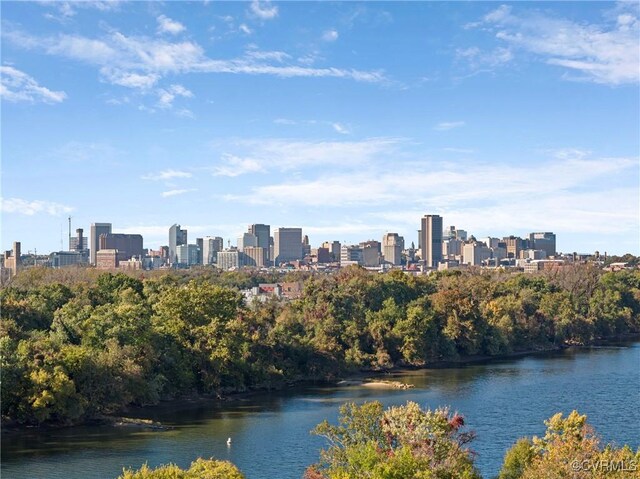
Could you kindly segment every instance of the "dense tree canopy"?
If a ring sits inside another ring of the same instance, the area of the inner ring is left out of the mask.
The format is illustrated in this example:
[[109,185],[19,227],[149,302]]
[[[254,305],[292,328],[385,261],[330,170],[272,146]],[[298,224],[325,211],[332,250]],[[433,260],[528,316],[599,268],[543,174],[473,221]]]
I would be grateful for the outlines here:
[[413,277],[398,270],[379,275],[354,266],[331,275],[301,275],[289,279],[305,281],[301,298],[286,302],[275,300],[246,305],[238,289],[285,277],[239,272],[221,273],[211,269],[133,275],[101,273],[91,270],[64,271],[24,270],[10,285],[1,289],[0,364],[3,373],[2,416],[20,423],[73,423],[115,412],[125,406],[153,404],[161,399],[193,394],[219,395],[249,388],[275,388],[300,380],[329,380],[353,371],[418,366],[439,362],[590,343],[598,339],[640,332],[640,271],[603,272],[588,265],[572,267],[544,275],[511,274],[495,272],[452,272]]

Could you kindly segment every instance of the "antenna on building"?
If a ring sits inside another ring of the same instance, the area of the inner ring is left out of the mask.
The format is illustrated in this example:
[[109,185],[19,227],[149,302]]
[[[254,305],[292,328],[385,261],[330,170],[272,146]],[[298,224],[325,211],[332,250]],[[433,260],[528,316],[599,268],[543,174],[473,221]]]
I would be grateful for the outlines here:
[[68,250],[71,251],[71,216],[69,216],[68,219]]

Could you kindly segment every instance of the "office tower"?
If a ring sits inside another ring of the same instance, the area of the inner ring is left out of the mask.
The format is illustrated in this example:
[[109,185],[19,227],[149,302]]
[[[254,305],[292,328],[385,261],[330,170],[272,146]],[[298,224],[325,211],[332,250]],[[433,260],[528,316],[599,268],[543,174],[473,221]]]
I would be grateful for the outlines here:
[[380,242],[373,240],[369,240],[360,243],[359,245],[362,250],[362,264],[367,267],[374,267],[380,265],[380,258],[382,250]]
[[96,254],[100,247],[100,235],[105,234],[110,234],[112,231],[112,227],[111,223],[93,223],[90,228],[90,262],[92,265],[96,265]]
[[308,235],[304,235],[302,243],[302,247],[303,251],[302,252],[303,257],[309,256],[311,252],[311,248],[309,240]]
[[388,233],[383,236],[382,242],[383,252],[385,261],[393,265],[401,265],[402,252],[404,248],[404,238],[396,233]]
[[187,244],[187,230],[182,230],[180,225],[175,224],[170,227],[169,234],[169,264],[173,264],[177,262],[176,250],[177,246]]
[[503,240],[506,244],[507,256],[509,258],[513,258],[517,259],[521,257],[521,252],[529,247],[528,241],[519,237],[511,235],[511,236],[503,238]]
[[468,265],[475,266],[480,266],[485,261],[492,257],[492,250],[483,243],[481,242],[472,242],[464,244],[463,249],[463,263]]
[[262,224],[253,224],[248,226],[248,233],[255,235],[257,238],[257,244],[256,246],[264,248],[265,253],[265,257],[266,265],[272,259],[270,253],[271,238],[270,231],[270,225]]
[[118,250],[118,261],[125,261],[130,259],[135,256],[139,258],[144,256],[143,241],[143,237],[138,234],[120,234],[109,233],[105,234],[101,234],[99,240],[99,250],[106,249]]
[[89,249],[89,243],[86,237],[83,236],[83,229],[79,227],[76,231],[76,236],[71,238],[69,244],[69,251],[81,251]]
[[204,264],[203,261],[203,256],[204,242],[203,238],[196,238],[196,245],[198,248],[198,255],[197,264]]
[[238,269],[241,265],[241,260],[240,255],[242,254],[236,249],[221,251],[217,253],[217,267],[223,270]]
[[217,257],[217,253],[223,250],[224,244],[223,238],[219,237],[214,237],[208,236],[203,239],[203,248],[202,250],[203,264],[212,264],[216,263]]
[[253,234],[249,233],[245,233],[240,237],[238,238],[237,243],[237,247],[240,252],[243,252],[245,247],[254,247],[258,246],[258,237]]
[[530,245],[528,246],[537,250],[544,250],[547,256],[548,257],[556,255],[556,235],[551,232],[534,232],[529,234]]
[[426,268],[437,268],[439,263],[442,259],[442,217],[438,215],[425,215],[421,220],[420,240],[422,261],[423,260]]
[[193,244],[184,244],[176,246],[176,262],[175,264],[181,267],[189,267],[198,264],[199,256],[199,250],[197,245]]
[[279,228],[274,231],[274,264],[277,265],[283,263],[302,259],[302,228]]
[[328,249],[333,261],[335,262],[339,262],[341,258],[341,243],[338,241],[327,242],[322,243],[322,247]]
[[356,264],[360,265],[363,264],[363,248],[358,245],[342,245],[341,248],[340,261],[341,265]]
[[243,252],[241,252],[245,255],[241,258],[242,262],[245,266],[251,266],[261,268],[265,266],[265,260],[266,256],[265,252],[265,248],[256,246],[245,246]]

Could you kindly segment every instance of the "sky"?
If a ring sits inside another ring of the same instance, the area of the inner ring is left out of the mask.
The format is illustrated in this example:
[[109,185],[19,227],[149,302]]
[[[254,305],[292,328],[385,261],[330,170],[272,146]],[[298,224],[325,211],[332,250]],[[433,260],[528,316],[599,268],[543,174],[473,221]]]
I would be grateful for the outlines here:
[[480,237],[525,236],[534,231],[555,231],[559,252],[640,253],[640,8],[638,2],[321,2],[45,2],[2,2],[1,11],[2,250],[11,249],[12,240],[22,241],[22,251],[43,253],[67,248],[68,218],[88,235],[91,222],[111,222],[114,232],[142,234],[148,249],[168,243],[168,228],[175,222],[188,230],[189,243],[202,236],[221,236],[232,243],[253,223],[302,228],[314,247],[327,240],[355,243],[396,231],[415,244],[422,215],[440,214],[444,222]]

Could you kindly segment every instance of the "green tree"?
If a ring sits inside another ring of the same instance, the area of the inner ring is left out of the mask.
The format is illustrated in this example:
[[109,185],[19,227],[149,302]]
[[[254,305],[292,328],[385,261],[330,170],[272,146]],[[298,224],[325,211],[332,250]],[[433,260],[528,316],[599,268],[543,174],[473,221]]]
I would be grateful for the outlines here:
[[474,465],[471,453],[466,446],[475,435],[461,431],[464,424],[463,416],[450,414],[449,409],[423,410],[415,403],[409,401],[405,406],[393,407],[383,411],[381,403],[373,402],[358,406],[352,403],[344,404],[340,410],[339,425],[334,426],[325,421],[316,427],[313,432],[326,438],[330,446],[321,452],[320,462],[308,468],[305,477],[309,479],[358,479],[362,478],[381,479],[479,479],[479,474]]
[[138,470],[125,470],[118,479],[244,479],[244,475],[231,462],[211,459],[206,460],[200,458],[191,463],[190,469],[184,470],[173,464],[165,465],[152,469],[145,464]]

